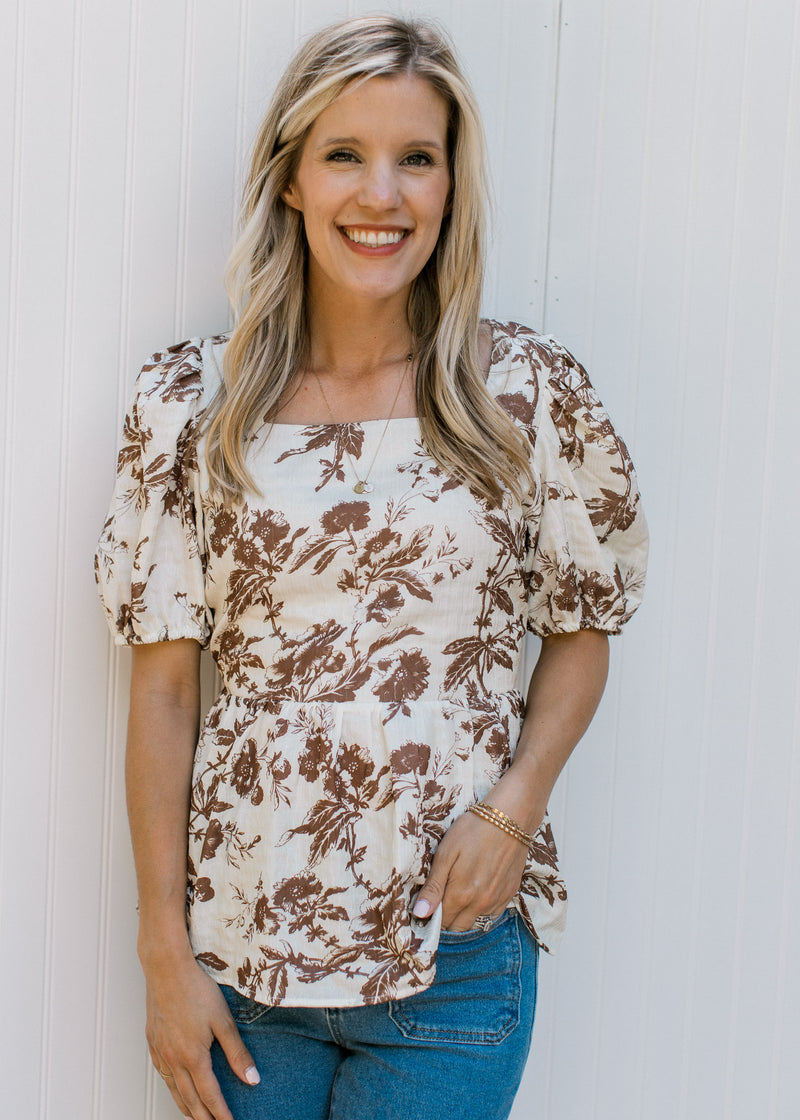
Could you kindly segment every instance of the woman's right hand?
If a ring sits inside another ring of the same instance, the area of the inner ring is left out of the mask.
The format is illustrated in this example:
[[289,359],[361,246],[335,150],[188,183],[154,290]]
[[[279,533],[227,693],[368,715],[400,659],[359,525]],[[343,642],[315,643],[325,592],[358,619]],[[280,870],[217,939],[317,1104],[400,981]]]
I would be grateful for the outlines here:
[[189,955],[177,961],[173,956],[145,963],[147,1020],[146,1035],[152,1062],[163,1078],[181,1112],[194,1120],[233,1120],[212,1069],[210,1050],[214,1038],[218,1041],[234,1073],[248,1085],[258,1084],[259,1077],[252,1058],[243,1042],[218,985]]

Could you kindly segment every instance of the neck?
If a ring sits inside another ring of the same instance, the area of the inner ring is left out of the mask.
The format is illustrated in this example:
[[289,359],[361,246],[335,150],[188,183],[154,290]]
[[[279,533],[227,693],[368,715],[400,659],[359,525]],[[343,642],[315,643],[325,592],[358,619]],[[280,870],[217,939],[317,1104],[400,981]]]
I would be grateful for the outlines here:
[[309,299],[308,315],[310,344],[308,365],[312,371],[358,379],[387,365],[404,360],[411,347],[411,333],[405,310],[405,294],[402,300],[369,301],[368,305],[359,306],[357,302],[340,296],[329,300]]

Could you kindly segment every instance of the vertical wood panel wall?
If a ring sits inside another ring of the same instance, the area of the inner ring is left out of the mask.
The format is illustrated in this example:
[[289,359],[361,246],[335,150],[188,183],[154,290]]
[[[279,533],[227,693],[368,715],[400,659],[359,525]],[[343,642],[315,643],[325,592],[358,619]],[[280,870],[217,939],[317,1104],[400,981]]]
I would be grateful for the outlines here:
[[[646,606],[615,645],[610,685],[599,715],[559,786],[553,806],[571,891],[570,928],[559,959],[542,961],[538,1023],[513,1120],[787,1120],[800,1116],[800,754],[800,599],[798,595],[800,342],[795,323],[800,291],[800,11],[794,0],[500,0],[384,6],[438,16],[450,27],[472,76],[486,119],[499,213],[486,287],[485,312],[555,332],[586,364],[639,467],[654,542]],[[178,1113],[150,1070],[142,1035],[143,997],[135,954],[135,894],[121,786],[128,656],[113,650],[96,600],[90,561],[109,495],[120,418],[137,369],[152,351],[192,334],[211,334],[228,324],[221,282],[244,155],[277,76],[299,38],[325,21],[373,7],[334,0],[127,0],[20,0],[3,5],[0,143],[10,158],[0,162],[0,320],[7,369],[0,385],[2,519],[0,546],[0,1056],[4,1113],[25,1120],[164,1120]]]

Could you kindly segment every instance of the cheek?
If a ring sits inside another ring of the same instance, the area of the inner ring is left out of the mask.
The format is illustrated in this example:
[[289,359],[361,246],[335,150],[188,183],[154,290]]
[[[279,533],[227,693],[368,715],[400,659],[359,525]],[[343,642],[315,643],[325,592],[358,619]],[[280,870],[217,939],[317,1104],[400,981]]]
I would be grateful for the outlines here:
[[426,208],[431,217],[432,222],[438,219],[440,222],[449,211],[449,204],[450,190],[449,180],[445,183],[439,183],[431,189],[426,200]]
[[438,195],[431,202],[429,210],[429,227],[433,240],[437,240],[441,230],[441,226],[447,213],[446,196],[442,197]]
[[317,207],[312,205],[304,213],[304,224],[307,239],[312,246],[321,242],[324,237],[328,223],[324,216]]

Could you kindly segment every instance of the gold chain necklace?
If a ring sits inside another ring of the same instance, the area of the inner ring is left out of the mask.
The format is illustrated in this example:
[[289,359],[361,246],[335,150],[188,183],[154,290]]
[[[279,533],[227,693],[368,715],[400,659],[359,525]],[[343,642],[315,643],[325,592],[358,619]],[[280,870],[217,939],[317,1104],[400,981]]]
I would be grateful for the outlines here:
[[[409,352],[406,357],[406,361],[395,395],[389,415],[386,420],[384,427],[365,475],[361,479],[356,469],[352,457],[344,444],[343,449],[348,461],[351,470],[357,481],[353,487],[353,491],[358,494],[371,493],[374,488],[368,481],[370,475],[390,422],[393,416],[406,373],[413,359],[413,353]],[[323,399],[333,423],[338,426],[321,381],[315,370],[314,375],[320,390]]]

